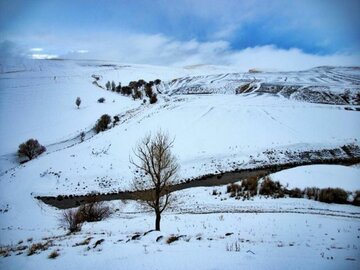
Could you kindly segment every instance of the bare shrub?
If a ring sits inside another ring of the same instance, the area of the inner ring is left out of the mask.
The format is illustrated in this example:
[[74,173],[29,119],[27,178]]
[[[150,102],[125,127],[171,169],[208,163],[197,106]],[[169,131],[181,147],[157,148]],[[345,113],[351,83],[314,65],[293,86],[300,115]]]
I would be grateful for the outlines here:
[[320,189],[315,187],[307,187],[309,188],[305,188],[304,193],[307,197],[309,199],[318,200],[319,198]]
[[100,118],[97,122],[94,128],[97,134],[98,133],[104,131],[108,128],[108,126],[111,122],[111,117],[109,115],[105,114],[100,117]]
[[265,176],[263,181],[260,187],[259,192],[260,195],[270,196],[275,198],[279,198],[284,197],[284,193],[283,189],[281,185],[278,181],[273,181],[269,176]]
[[63,226],[67,227],[70,232],[80,231],[83,223],[86,222],[93,222],[100,221],[110,216],[111,212],[109,207],[104,205],[103,202],[92,201],[90,203],[83,205],[76,209],[72,209],[64,211],[60,220]]
[[40,243],[42,242],[32,244],[29,248],[28,251],[27,255],[30,256],[34,254],[39,252],[40,251],[44,251],[48,249],[52,243],[52,241],[48,241],[44,243]]
[[34,158],[35,158],[41,154],[46,151],[46,148],[39,143],[36,139],[30,139],[27,141],[19,145],[18,154],[19,157],[26,157],[30,160],[32,160]]
[[79,212],[78,209],[68,209],[70,210],[65,210],[62,214],[60,221],[61,221],[62,225],[66,227],[71,233],[73,232],[80,231],[82,226],[83,221],[82,217]]
[[289,193],[289,197],[294,198],[301,198],[303,197],[303,193],[301,189],[297,188],[294,188],[290,190]]
[[48,257],[50,259],[54,259],[60,255],[57,250],[55,250],[51,252]]
[[232,183],[228,185],[227,188],[227,193],[230,193],[230,197],[234,197],[238,195],[238,193],[241,189],[241,186],[240,185],[235,183]]
[[236,242],[229,244],[228,242],[226,245],[226,251],[232,252],[232,251],[236,252],[240,252],[241,249],[240,244],[238,241],[234,241]]
[[254,176],[255,177],[250,177],[246,179],[244,179],[241,183],[242,190],[246,191],[250,191],[249,192],[251,196],[255,196],[257,194],[258,182],[258,177]]
[[167,244],[170,244],[174,242],[179,240],[180,236],[170,236],[166,241]]
[[324,188],[326,189],[321,189],[319,195],[319,201],[329,203],[334,203],[343,204],[348,202],[347,200],[348,196],[347,192],[344,190],[340,188]]
[[360,190],[357,190],[355,193],[354,200],[353,198],[352,204],[358,206],[360,206]]
[[87,204],[86,204],[79,207],[78,212],[79,215],[82,222],[93,222],[100,221],[104,219],[109,217],[111,213],[110,209],[107,205],[106,207],[103,202],[92,202]]

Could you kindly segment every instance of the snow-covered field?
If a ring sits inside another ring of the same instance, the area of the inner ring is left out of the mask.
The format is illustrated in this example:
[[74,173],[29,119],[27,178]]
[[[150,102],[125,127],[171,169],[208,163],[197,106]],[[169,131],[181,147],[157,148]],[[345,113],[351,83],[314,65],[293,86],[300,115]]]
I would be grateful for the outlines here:
[[[351,105],[352,110],[344,109],[347,105],[335,105],[304,102],[278,95],[253,93],[241,95],[222,90],[220,85],[228,85],[231,76],[244,79],[243,84],[251,77],[258,77],[255,83],[312,84],[330,87],[325,89],[340,92],[350,89],[357,94],[360,74],[357,70],[344,68],[332,69],[320,68],[304,72],[282,73],[249,73],[230,75],[237,70],[227,67],[205,66],[177,68],[84,61],[48,61],[42,60],[0,67],[0,246],[14,245],[29,238],[34,242],[42,241],[43,237],[54,237],[54,246],[38,255],[29,256],[25,254],[0,257],[0,269],[76,269],[79,263],[85,268],[95,269],[106,261],[108,267],[124,266],[129,269],[138,269],[147,266],[153,269],[222,269],[247,268],[296,269],[320,269],[357,269],[360,265],[360,209],[350,205],[330,205],[304,199],[269,199],[256,197],[248,202],[229,199],[222,186],[222,196],[212,196],[213,188],[195,188],[176,192],[180,204],[163,216],[161,233],[153,232],[137,240],[125,241],[137,232],[143,233],[153,228],[153,215],[138,208],[136,202],[111,202],[112,206],[120,209],[110,219],[93,224],[86,224],[80,233],[66,236],[58,221],[61,211],[39,202],[34,197],[38,195],[80,194],[130,189],[134,171],[128,160],[135,145],[145,134],[162,129],[175,138],[173,150],[181,166],[179,178],[195,177],[203,174],[247,166],[251,158],[266,159],[263,152],[270,149],[301,150],[334,148],[351,143],[359,146],[360,128],[358,106]],[[360,172],[358,167],[320,165],[300,167],[276,173],[271,177],[290,187],[340,187],[352,192],[360,189]],[[161,80],[159,101],[152,105],[102,89],[93,83],[92,75],[100,75],[99,85],[104,86],[108,80],[125,85],[132,80]],[[19,144],[32,137],[47,147],[48,151],[36,159],[19,166],[15,153]],[[96,121],[104,113],[120,116],[120,124],[98,135],[90,132]],[[178,89],[185,89],[187,79],[190,88],[195,84],[220,90],[201,95],[186,95]],[[169,246],[165,240],[172,234],[184,236]],[[54,261],[46,258],[52,249],[59,249],[60,255]],[[89,245],[71,247],[88,237],[93,237]],[[76,109],[75,100],[78,95],[82,100],[80,109]],[[85,142],[80,142],[79,133],[86,131]],[[96,248],[91,248],[98,239],[106,240]],[[96,102],[101,96],[107,100],[102,104]],[[164,236],[163,241],[155,241],[160,234]],[[225,80],[211,81],[222,76]],[[240,81],[232,80],[231,87]],[[234,249],[239,243],[240,251]]]

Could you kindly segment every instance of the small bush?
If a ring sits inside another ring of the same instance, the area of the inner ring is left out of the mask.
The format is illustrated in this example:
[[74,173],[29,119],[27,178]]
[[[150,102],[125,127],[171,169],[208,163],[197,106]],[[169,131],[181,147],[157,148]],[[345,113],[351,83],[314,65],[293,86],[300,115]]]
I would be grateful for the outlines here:
[[48,241],[44,243],[35,243],[33,244],[29,247],[27,255],[30,256],[38,252],[39,251],[44,251],[48,249],[52,242],[50,241]]
[[179,240],[180,236],[170,236],[166,241],[167,244],[170,244],[174,242]]
[[324,188],[326,189],[321,189],[319,195],[319,201],[329,203],[337,203],[342,204],[347,203],[347,199],[348,195],[346,191],[340,188]]
[[301,189],[297,188],[294,188],[289,191],[289,196],[292,198],[302,198],[303,196],[303,191],[302,193]]
[[39,143],[36,139],[30,139],[27,141],[19,145],[18,154],[19,157],[26,157],[30,160],[32,160],[34,158],[35,158],[41,154],[46,151],[46,148]]
[[150,98],[150,102],[149,100],[150,104],[152,104],[156,103],[158,99],[157,98],[157,94],[155,93],[154,92]]
[[103,97],[102,97],[98,99],[98,103],[104,103],[105,102],[105,98]]
[[355,192],[355,194],[352,204],[358,206],[360,206],[360,190],[359,190]]
[[319,198],[320,189],[315,187],[307,187],[309,188],[305,188],[304,193],[307,197],[309,199],[318,200]]
[[272,181],[270,177],[266,176],[263,181],[260,187],[259,192],[260,195],[270,196],[275,198],[279,198],[284,197],[284,193],[283,189],[281,185],[278,181]]
[[110,208],[106,206],[101,202],[92,202],[81,206],[78,210],[78,212],[83,223],[84,222],[93,222],[100,221],[104,219],[109,217],[111,213]]
[[100,117],[100,118],[97,122],[94,128],[97,134],[98,133],[104,131],[108,128],[108,126],[111,122],[111,117],[109,115],[105,114]]
[[258,181],[258,177],[251,177],[242,181],[241,186],[244,191],[249,191],[249,192],[251,196],[255,196],[257,193]]
[[228,185],[227,188],[227,193],[230,193],[230,197],[234,197],[238,195],[238,193],[241,189],[241,186],[240,185],[235,183],[232,183]]
[[69,209],[71,210],[66,210],[63,212],[60,222],[61,220],[62,225],[66,227],[71,233],[73,232],[80,231],[83,223],[82,217],[79,212],[78,209]]
[[54,259],[60,255],[58,252],[58,251],[55,250],[51,252],[48,257],[50,259]]

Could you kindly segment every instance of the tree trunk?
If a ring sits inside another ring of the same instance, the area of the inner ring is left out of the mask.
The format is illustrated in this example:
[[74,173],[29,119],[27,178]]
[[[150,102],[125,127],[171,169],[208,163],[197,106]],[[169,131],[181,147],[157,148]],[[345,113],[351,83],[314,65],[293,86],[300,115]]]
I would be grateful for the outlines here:
[[160,224],[161,216],[160,212],[156,211],[156,215],[155,228],[156,231],[160,231]]

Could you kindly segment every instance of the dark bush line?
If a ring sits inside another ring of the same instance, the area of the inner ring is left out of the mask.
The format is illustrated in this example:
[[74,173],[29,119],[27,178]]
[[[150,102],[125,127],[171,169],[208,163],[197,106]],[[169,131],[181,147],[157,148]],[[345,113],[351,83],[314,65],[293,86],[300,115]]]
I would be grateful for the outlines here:
[[232,183],[227,186],[227,193],[230,193],[230,197],[235,197],[235,199],[248,199],[259,194],[267,197],[278,198],[282,198],[286,196],[286,195],[292,198],[305,198],[327,203],[347,204],[360,205],[360,191],[356,191],[353,200],[351,201],[348,200],[348,195],[352,192],[348,192],[340,188],[326,188],[320,189],[315,187],[307,188],[303,190],[296,188],[289,190],[284,187],[277,181],[273,181],[269,176],[265,176],[259,188],[259,192],[257,194],[258,182],[257,178],[251,178],[242,180],[240,184]]
[[109,80],[105,85],[105,86],[108,91],[112,91],[126,96],[131,96],[134,100],[138,99],[142,99],[144,94],[145,94],[145,96],[149,98],[149,104],[153,104],[157,102],[157,94],[153,92],[152,86],[156,85],[160,85],[161,81],[160,79],[156,79],[155,81],[145,82],[147,81],[141,79],[137,81],[132,81],[126,86],[121,86],[120,82],[117,87],[114,81],[110,82]]

